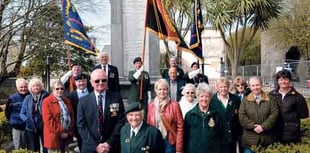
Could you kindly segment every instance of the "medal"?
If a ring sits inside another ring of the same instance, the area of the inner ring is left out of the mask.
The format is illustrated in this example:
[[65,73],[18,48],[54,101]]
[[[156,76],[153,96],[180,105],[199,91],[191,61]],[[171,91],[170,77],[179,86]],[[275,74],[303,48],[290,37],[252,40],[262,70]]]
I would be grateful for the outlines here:
[[214,127],[215,125],[214,119],[211,117],[209,120],[208,124],[210,127]]

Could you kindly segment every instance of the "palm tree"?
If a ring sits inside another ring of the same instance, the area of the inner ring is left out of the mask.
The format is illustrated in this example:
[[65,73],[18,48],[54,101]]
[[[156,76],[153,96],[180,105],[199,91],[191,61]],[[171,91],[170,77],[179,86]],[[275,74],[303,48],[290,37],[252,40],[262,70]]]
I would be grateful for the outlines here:
[[[238,74],[237,69],[241,55],[243,54],[245,48],[253,39],[258,30],[260,29],[264,30],[268,28],[269,22],[270,20],[279,16],[281,8],[280,3],[281,5],[282,0],[206,0],[205,2],[206,12],[205,16],[207,25],[211,25],[214,29],[219,31],[224,41],[225,47],[225,51],[227,55],[230,62],[231,67],[232,77],[234,77]],[[248,41],[245,41],[245,30],[249,28],[251,29],[251,35]],[[238,30],[243,30],[239,33]],[[228,39],[233,38],[235,39]]]

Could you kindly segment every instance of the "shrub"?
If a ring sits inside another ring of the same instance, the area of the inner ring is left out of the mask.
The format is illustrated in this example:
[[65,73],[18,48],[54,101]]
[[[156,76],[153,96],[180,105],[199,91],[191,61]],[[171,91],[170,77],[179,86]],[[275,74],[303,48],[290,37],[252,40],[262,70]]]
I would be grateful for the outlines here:
[[5,144],[7,142],[11,141],[11,128],[8,121],[7,120],[4,114],[4,111],[3,111],[1,112],[0,113],[0,144]]

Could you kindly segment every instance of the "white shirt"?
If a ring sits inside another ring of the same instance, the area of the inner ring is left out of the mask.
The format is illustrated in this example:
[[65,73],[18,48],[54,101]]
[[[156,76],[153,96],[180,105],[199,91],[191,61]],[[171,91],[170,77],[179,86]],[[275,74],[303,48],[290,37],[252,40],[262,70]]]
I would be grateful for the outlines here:
[[104,70],[104,66],[105,66],[105,70],[107,78],[108,78],[108,64],[104,65],[101,65],[102,70]]
[[137,135],[137,134],[141,128],[143,123],[143,121],[141,121],[141,123],[135,128],[131,127],[131,131],[130,129],[131,133],[130,131],[130,137],[132,137],[132,132],[136,133],[135,134],[136,137]]
[[228,96],[224,99],[221,98],[219,94],[217,94],[218,99],[220,100],[225,108],[226,110],[227,107],[229,98],[229,94],[226,95]]
[[196,106],[197,102],[198,103],[196,99],[193,99],[195,100],[191,103],[186,100],[186,97],[182,96],[182,97],[179,103],[182,113],[184,119],[186,114],[186,113]]
[[84,96],[88,95],[89,92],[88,92],[87,88],[83,89],[85,90],[77,89],[77,94],[79,99],[80,98]]

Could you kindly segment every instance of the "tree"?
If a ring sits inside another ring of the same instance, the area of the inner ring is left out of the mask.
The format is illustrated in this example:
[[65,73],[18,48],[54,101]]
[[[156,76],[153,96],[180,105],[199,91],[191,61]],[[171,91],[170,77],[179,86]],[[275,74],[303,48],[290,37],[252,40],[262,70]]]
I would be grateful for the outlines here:
[[0,13],[0,82],[7,77],[14,76],[29,76],[36,75],[45,78],[45,74],[44,71],[46,63],[46,57],[51,56],[51,70],[55,76],[60,76],[62,72],[68,68],[63,69],[63,67],[67,67],[67,59],[66,52],[70,50],[74,52],[72,60],[75,61],[80,61],[84,66],[84,62],[88,63],[88,67],[93,64],[88,60],[89,55],[84,55],[84,52],[67,47],[63,42],[64,41],[63,22],[61,16],[60,1],[34,0],[2,0],[3,2],[1,6]]
[[[209,24],[216,30],[220,32],[224,42],[225,46],[225,51],[228,57],[231,67],[232,77],[235,77],[237,74],[237,68],[240,63],[241,56],[244,52],[245,47],[247,47],[252,41],[258,30],[260,29],[264,30],[268,28],[270,20],[279,16],[281,7],[280,6],[281,0],[217,0],[206,0],[205,2],[206,12],[205,16],[206,16],[207,25]],[[250,36],[247,42],[245,38],[246,27],[250,28]],[[241,28],[241,32],[237,31]],[[235,39],[228,39],[233,38]]]
[[304,59],[310,60],[310,15],[309,17],[310,11],[309,7],[310,5],[310,1],[308,0],[288,0],[286,4],[286,8],[290,8],[282,11],[282,15],[276,20],[275,20],[271,23],[270,30],[273,39],[274,39],[280,42],[280,43],[287,44],[291,46],[298,46],[301,52],[301,54]]
[[[240,66],[253,65],[257,65],[261,64],[261,56],[260,52],[261,48],[261,33],[260,29],[251,41],[251,43],[248,43],[249,40],[251,36],[251,29],[247,28],[245,32],[244,38],[246,43],[243,44],[248,44],[248,45],[244,47],[244,51],[243,54],[240,55],[240,60],[239,62]],[[242,28],[238,30],[239,36],[243,30]],[[229,39],[234,39],[234,37],[232,37],[228,39],[230,40],[228,41],[235,41]]]

